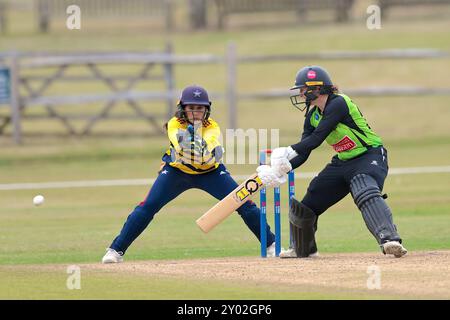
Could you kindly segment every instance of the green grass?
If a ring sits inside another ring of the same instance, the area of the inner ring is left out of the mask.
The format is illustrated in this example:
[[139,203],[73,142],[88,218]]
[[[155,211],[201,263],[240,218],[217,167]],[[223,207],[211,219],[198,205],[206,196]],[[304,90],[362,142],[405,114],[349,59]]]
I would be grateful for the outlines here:
[[[196,281],[189,279],[147,277],[135,274],[117,278],[114,273],[85,272],[82,292],[65,288],[66,264],[97,263],[135,205],[143,199],[148,191],[147,186],[0,191],[0,298],[9,299],[103,299],[307,299],[396,298],[375,293],[353,292],[336,289],[280,287],[221,281]],[[450,19],[417,18],[412,20],[394,18],[384,21],[381,31],[368,31],[360,12],[365,12],[365,5],[359,4],[358,18],[347,24],[339,25],[311,23],[300,27],[284,25],[269,29],[233,27],[226,31],[164,33],[141,28],[138,20],[133,28],[114,29],[90,22],[85,24],[80,32],[72,32],[57,26],[51,34],[38,34],[33,30],[31,14],[14,13],[11,33],[0,36],[0,50],[41,51],[161,50],[167,41],[172,41],[176,53],[185,54],[209,53],[223,55],[230,40],[236,43],[239,55],[291,54],[335,50],[377,50],[393,48],[430,48],[450,50]],[[24,121],[25,143],[16,147],[11,140],[11,128],[6,129],[7,136],[0,136],[0,183],[109,179],[155,178],[161,156],[167,147],[166,137],[88,137],[80,138],[40,135],[44,133],[64,134],[64,128],[54,120]],[[244,256],[253,258],[259,254],[259,244],[237,215],[233,215],[208,235],[201,234],[194,221],[217,201],[200,191],[190,190],[161,210],[149,227],[131,246],[126,256],[126,260],[183,259]],[[450,110],[446,96],[411,96],[407,97],[353,97],[374,130],[382,136],[389,151],[390,167],[434,166],[450,166]],[[415,86],[450,88],[450,59],[299,61],[239,65],[238,92],[245,93],[291,87],[297,69],[306,64],[323,64],[332,74],[334,80],[342,90],[372,86]],[[395,221],[409,251],[450,249],[450,196],[449,173],[389,176],[385,188]],[[352,200],[348,197],[321,216],[317,237],[320,251],[325,253],[348,252],[379,252]],[[247,128],[280,129],[280,145],[292,144],[297,141],[302,129],[303,115],[291,106],[288,99],[239,102],[239,127]],[[204,66],[177,66],[175,70],[177,89],[193,83],[203,84],[210,92],[224,92],[226,69],[217,65]],[[49,95],[109,92],[104,84],[58,83],[48,89]],[[146,122],[107,121],[94,128],[95,133],[115,131],[149,133]],[[320,146],[298,172],[319,171],[333,154],[328,146]],[[213,117],[226,129],[228,117],[224,101],[213,101]],[[102,105],[62,106],[57,109],[64,113],[98,111]],[[136,67],[102,67],[105,72],[124,75],[139,72]],[[283,245],[287,247],[287,197],[283,189]],[[229,165],[232,174],[250,174],[256,165]],[[32,197],[38,193],[43,193],[47,200],[42,207],[32,207]],[[302,198],[309,180],[297,180],[297,197]],[[164,113],[164,104],[144,105],[144,109]],[[46,264],[58,264],[61,273],[45,269]],[[138,89],[160,89],[160,84],[145,84]],[[87,74],[84,68],[73,68],[69,74]],[[37,107],[27,111],[36,115],[46,112],[43,108]],[[130,112],[122,103],[115,112]],[[7,108],[0,108],[0,115],[7,114]],[[29,75],[40,71],[28,70]],[[77,129],[84,123],[76,122]]]
[[[0,265],[97,262],[105,249],[117,234],[130,211],[147,193],[146,187],[110,187],[103,188],[59,189],[45,191],[46,203],[40,207],[33,207],[31,200],[36,191],[3,191],[1,201],[0,232],[2,239],[2,250],[0,254]],[[258,256],[258,242],[245,226],[237,215],[231,217],[212,232],[206,235],[200,232],[193,221],[215,203],[214,199],[200,191],[190,190],[162,209],[148,228],[134,243],[127,254],[128,260],[201,258],[231,256]],[[450,236],[448,222],[450,210],[448,175],[426,174],[425,175],[393,176],[388,179],[385,189],[390,195],[388,201],[394,213],[394,218],[409,250],[444,249],[450,247]],[[324,252],[374,252],[378,250],[374,240],[364,225],[363,219],[351,200],[347,198],[320,217],[318,236],[319,248]],[[282,201],[284,245],[287,246],[287,205],[286,193],[284,189]],[[306,180],[297,180],[297,195],[301,197],[307,184]]]

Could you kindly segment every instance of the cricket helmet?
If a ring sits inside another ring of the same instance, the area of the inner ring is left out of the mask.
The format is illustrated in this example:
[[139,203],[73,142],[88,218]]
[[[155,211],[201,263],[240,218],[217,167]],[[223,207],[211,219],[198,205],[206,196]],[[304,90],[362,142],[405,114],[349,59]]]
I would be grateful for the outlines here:
[[299,89],[303,87],[316,86],[333,86],[331,79],[327,71],[323,68],[319,66],[308,66],[299,70],[296,76],[295,83],[291,90]]
[[[307,90],[304,93],[305,101],[301,101],[301,96],[297,94],[290,97],[293,106],[301,110],[302,111],[306,109],[308,110],[311,102],[318,98],[319,94],[329,94],[333,93],[334,86],[328,73],[325,69],[319,66],[308,66],[299,70],[296,76],[295,82],[294,86],[289,89],[294,90],[304,88]],[[305,104],[305,107],[298,107],[302,104]]]
[[185,105],[199,105],[206,106],[206,111],[204,116],[204,120],[208,119],[210,114],[212,102],[209,99],[208,92],[202,87],[197,85],[193,85],[185,88],[182,92],[177,106],[181,116],[186,119],[186,115],[184,109]]

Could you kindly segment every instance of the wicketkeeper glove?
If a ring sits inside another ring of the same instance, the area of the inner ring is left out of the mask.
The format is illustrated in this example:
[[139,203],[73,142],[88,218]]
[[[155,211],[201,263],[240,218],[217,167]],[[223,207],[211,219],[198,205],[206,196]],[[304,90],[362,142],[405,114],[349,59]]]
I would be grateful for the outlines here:
[[212,151],[213,156],[215,157],[215,161],[218,162],[220,162],[223,156],[224,150],[222,146],[216,146]]
[[193,135],[187,130],[181,134],[178,134],[177,137],[178,143],[180,147],[180,149],[182,149],[184,153],[189,153],[193,151],[195,156],[200,157],[202,157],[205,149],[206,149],[206,142],[200,135],[196,134]]

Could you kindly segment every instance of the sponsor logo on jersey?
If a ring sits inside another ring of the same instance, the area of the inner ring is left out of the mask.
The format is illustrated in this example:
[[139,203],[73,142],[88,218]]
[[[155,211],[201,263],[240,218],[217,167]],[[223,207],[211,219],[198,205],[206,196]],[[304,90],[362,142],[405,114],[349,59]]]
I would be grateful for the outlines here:
[[345,137],[335,144],[332,145],[332,146],[336,152],[342,152],[350,150],[356,147],[356,143],[347,136],[345,136]]

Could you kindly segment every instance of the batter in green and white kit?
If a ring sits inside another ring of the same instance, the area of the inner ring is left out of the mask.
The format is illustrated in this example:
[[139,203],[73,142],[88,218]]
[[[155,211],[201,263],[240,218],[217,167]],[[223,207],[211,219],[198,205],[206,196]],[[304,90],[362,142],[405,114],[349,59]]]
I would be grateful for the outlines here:
[[295,85],[291,90],[299,90],[299,94],[292,96],[291,101],[295,106],[306,113],[301,141],[288,147],[273,149],[270,166],[260,166],[258,170],[260,179],[268,186],[277,186],[286,181],[286,173],[302,165],[308,158],[311,152],[325,141],[335,150],[336,154],[331,161],[311,182],[302,201],[293,200],[290,212],[291,231],[293,235],[291,250],[281,253],[279,257],[305,257],[317,255],[317,247],[315,239],[318,217],[330,207],[351,193],[355,203],[360,211],[368,229],[376,239],[383,253],[400,257],[407,253],[393,220],[392,214],[382,194],[384,182],[388,172],[388,163],[387,152],[380,137],[372,130],[356,104],[347,96],[338,92],[324,68],[317,66],[310,66],[301,69],[297,74]]

